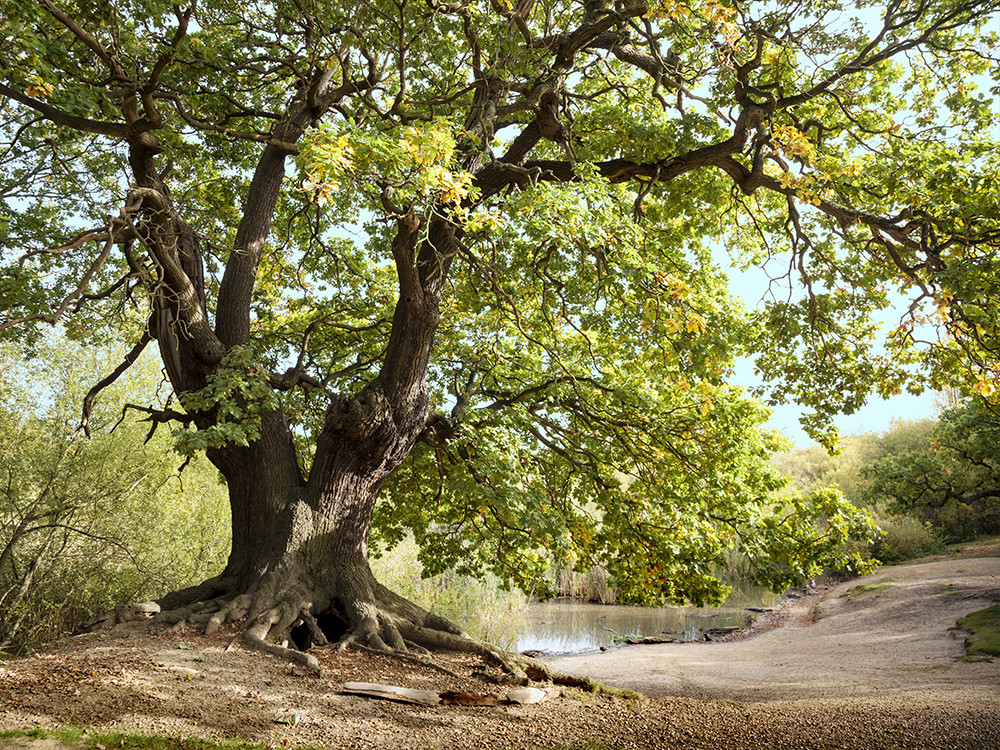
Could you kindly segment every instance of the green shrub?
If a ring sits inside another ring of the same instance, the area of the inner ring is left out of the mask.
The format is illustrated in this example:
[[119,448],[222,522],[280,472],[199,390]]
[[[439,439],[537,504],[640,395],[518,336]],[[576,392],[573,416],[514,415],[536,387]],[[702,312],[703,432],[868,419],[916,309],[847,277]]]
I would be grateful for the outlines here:
[[895,563],[916,558],[941,551],[943,545],[933,526],[907,515],[896,515],[888,513],[883,506],[879,506],[873,515],[880,530],[879,537],[870,548],[870,556],[884,563]]
[[1000,502],[985,502],[977,505],[956,504],[946,505],[940,508],[927,507],[918,509],[918,515],[937,529],[944,543],[954,543],[973,540],[980,537],[1000,533]]
[[[78,439],[57,463],[35,452],[34,471],[21,471],[0,491],[0,599],[0,650],[22,652],[75,631],[95,615],[124,604],[153,599],[216,574],[223,568],[230,543],[225,490],[217,481],[217,473],[203,457],[177,477],[178,457],[165,461],[170,452],[161,445],[142,445],[142,435],[123,429],[113,434],[97,436],[92,440]],[[10,465],[7,441],[0,439],[0,465]]]
[[[177,471],[182,459],[170,451],[170,438],[164,432],[147,440],[148,426],[126,418],[119,423],[120,413],[97,405],[91,415],[91,438],[77,431],[84,391],[121,358],[121,353],[85,349],[55,337],[43,343],[41,358],[28,361],[17,347],[0,345],[0,470],[5,478],[0,488],[0,651],[23,652],[72,632],[97,614],[124,604],[151,599],[219,573],[229,548],[229,525],[225,488],[218,482],[218,472],[202,457],[191,462],[180,477]],[[152,361],[135,365],[139,383],[117,382],[113,388],[122,400],[147,403],[161,376]]]

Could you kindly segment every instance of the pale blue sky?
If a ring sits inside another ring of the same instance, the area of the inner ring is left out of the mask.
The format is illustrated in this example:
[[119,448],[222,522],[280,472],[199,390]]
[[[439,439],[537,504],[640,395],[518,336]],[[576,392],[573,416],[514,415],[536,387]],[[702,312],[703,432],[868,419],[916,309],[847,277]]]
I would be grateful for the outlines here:
[[[916,420],[937,417],[937,403],[938,393],[931,391],[926,391],[918,396],[904,393],[887,400],[872,396],[866,406],[854,414],[836,417],[835,422],[842,436],[865,432],[884,432],[890,429],[894,420]],[[815,442],[805,434],[798,420],[804,410],[793,404],[773,408],[774,412],[768,426],[781,432],[792,439],[796,447],[807,448]],[[737,371],[737,382],[747,385],[757,381],[753,378],[751,363],[747,363]]]

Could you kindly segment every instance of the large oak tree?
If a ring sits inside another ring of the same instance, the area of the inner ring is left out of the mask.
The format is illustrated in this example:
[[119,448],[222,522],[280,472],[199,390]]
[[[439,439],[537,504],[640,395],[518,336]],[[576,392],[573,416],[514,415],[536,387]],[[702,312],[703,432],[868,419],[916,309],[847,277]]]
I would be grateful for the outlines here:
[[[415,644],[478,648],[450,626],[375,583],[367,562],[374,517],[380,543],[414,533],[430,567],[492,568],[518,583],[538,583],[544,563],[607,564],[630,599],[703,601],[724,592],[715,574],[731,548],[744,552],[753,578],[779,587],[841,557],[845,539],[866,533],[865,521],[831,493],[773,499],[782,482],[766,465],[775,439],[761,430],[765,408],[726,381],[736,357],[753,352],[775,399],[794,397],[813,411],[807,426],[830,443],[830,415],[857,408],[869,394],[954,382],[990,397],[996,384],[997,119],[985,87],[996,68],[996,0],[901,0],[887,3],[690,1],[508,0],[184,0],[0,0],[0,91],[4,330],[23,337],[27,324],[59,321],[79,339],[106,335],[98,319],[136,346],[108,383],[154,340],[175,397],[163,406],[136,405],[154,425],[173,424],[181,452],[205,451],[229,484],[233,550],[221,575],[162,601],[165,608],[215,626],[244,620],[254,641],[280,640],[301,623],[319,643],[327,636],[399,651]],[[750,315],[729,295],[715,260],[726,247],[745,266],[765,266],[773,278],[766,305]],[[879,344],[874,321],[896,295],[909,305]]]

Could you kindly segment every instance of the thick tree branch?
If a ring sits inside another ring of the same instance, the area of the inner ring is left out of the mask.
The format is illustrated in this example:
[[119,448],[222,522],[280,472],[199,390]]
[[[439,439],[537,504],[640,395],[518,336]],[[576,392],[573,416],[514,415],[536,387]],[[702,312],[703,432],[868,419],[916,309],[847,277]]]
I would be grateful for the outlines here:
[[48,120],[75,130],[105,135],[122,140],[126,139],[129,131],[124,124],[94,120],[70,114],[14,89],[0,82],[0,94],[16,101],[34,110]]
[[[217,364],[222,358],[225,349],[210,327],[200,289],[196,289],[195,282],[183,267],[177,233],[180,222],[166,196],[154,189],[137,187],[132,190],[124,215],[143,243],[161,272],[164,289],[153,288],[153,295],[161,293],[162,300],[153,303],[160,306],[158,313],[163,314],[165,306],[176,309],[171,314],[183,328],[183,332],[171,331],[168,336],[181,335],[192,344],[199,359],[206,364]],[[180,387],[183,380],[181,373],[171,373],[175,387]],[[143,215],[137,228],[134,222],[141,211]]]
[[[626,159],[614,159],[601,162],[596,165],[599,174],[610,182],[618,183],[641,178],[667,182],[688,171],[709,166],[725,168],[731,162],[737,164],[731,157],[745,150],[750,132],[766,121],[773,109],[762,106],[751,106],[742,111],[734,127],[733,135],[726,140],[658,161],[644,163]],[[488,165],[476,175],[476,185],[485,197],[493,196],[511,187],[524,187],[535,181],[569,182],[578,178],[572,161],[528,160],[520,164],[504,160]]]
[[[920,250],[920,243],[910,236],[912,228],[908,226],[901,226],[894,220],[865,211],[840,205],[827,199],[819,198],[816,204],[816,208],[837,221],[841,226],[864,225],[869,227],[885,245],[884,235],[890,237],[901,245],[911,250]],[[798,192],[794,186],[784,186],[779,179],[763,172],[752,171],[731,156],[720,161],[717,165],[729,175],[744,193],[751,194],[761,188],[793,198],[798,197]],[[908,268],[900,258],[901,268],[905,272]]]
[[308,129],[316,124],[323,115],[348,95],[370,90],[378,83],[378,71],[372,67],[367,78],[347,81],[337,88],[327,89],[334,70],[326,69],[316,74],[303,92],[292,101],[283,119],[273,128],[274,141],[265,147],[252,179],[230,257],[227,263],[218,296],[216,334],[227,347],[248,343],[250,339],[250,310],[260,257],[270,230],[274,212],[284,176],[285,160],[291,146],[298,142]]
[[88,32],[73,18],[56,5],[52,0],[37,0],[38,3],[107,64],[112,74],[120,81],[127,81],[128,77],[124,68],[118,59],[105,48],[93,35]]

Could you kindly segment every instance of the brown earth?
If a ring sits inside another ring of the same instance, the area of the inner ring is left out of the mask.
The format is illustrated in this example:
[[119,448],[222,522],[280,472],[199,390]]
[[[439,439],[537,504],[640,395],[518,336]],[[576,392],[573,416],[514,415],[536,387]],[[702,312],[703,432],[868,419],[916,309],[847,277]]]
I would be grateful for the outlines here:
[[[490,668],[471,656],[439,655],[438,661],[461,676],[456,678],[430,668],[367,653],[315,651],[327,675],[319,679],[300,666],[244,647],[233,631],[207,637],[190,632],[170,632],[132,624],[102,635],[79,636],[36,655],[0,662],[0,728],[80,726],[150,734],[239,738],[275,747],[304,745],[379,749],[552,748],[593,744],[617,748],[911,748],[1000,749],[1000,662],[962,661],[964,633],[955,628],[955,620],[1000,598],[1000,557],[958,557],[916,565],[900,566],[816,593],[761,617],[757,635],[728,642],[637,646],[596,655],[562,658],[552,664],[560,671],[592,676],[608,684],[653,695],[649,701],[586,695],[570,689],[537,705],[422,707],[342,694],[344,682],[359,681],[503,696],[506,690],[473,674]],[[889,584],[860,594],[858,584]]]

